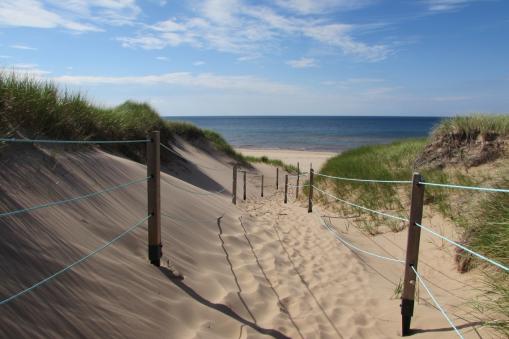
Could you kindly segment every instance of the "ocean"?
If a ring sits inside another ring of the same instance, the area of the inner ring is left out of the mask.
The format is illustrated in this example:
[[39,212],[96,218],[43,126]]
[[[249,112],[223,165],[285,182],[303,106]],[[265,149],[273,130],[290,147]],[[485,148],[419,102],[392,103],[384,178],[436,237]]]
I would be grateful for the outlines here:
[[232,146],[239,148],[282,149],[328,151],[338,152],[364,145],[389,143],[398,139],[426,137],[432,129],[443,118],[435,117],[370,117],[336,116],[332,117],[318,116],[237,116],[233,117],[219,116],[210,117],[197,116],[193,117],[165,117],[170,120],[190,122],[202,128],[210,129],[220,133]]

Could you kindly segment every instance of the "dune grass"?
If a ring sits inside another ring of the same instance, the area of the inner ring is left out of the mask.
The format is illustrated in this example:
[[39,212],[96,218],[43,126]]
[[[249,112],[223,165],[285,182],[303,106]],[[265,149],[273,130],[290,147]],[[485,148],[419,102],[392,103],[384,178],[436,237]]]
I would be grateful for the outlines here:
[[475,114],[475,115],[459,117],[455,117],[445,120],[441,123],[432,131],[431,138],[436,139],[446,135],[455,135],[469,139],[475,139],[480,135],[484,137],[488,135],[509,136],[509,115],[489,115]]
[[[352,178],[390,180],[411,180],[413,169],[414,158],[423,150],[426,143],[426,139],[415,139],[413,140],[399,141],[386,145],[365,146],[350,150],[328,160],[322,168],[321,173],[333,176]],[[332,188],[335,193],[341,197],[355,199],[356,202],[373,209],[398,209],[402,207],[398,194],[398,186],[386,184],[371,184],[349,181],[342,181],[316,176],[316,185],[325,185]]]
[[[429,139],[403,140],[386,145],[366,146],[345,152],[329,160],[323,167],[321,172],[332,176],[367,179],[396,180],[411,180],[415,160],[427,144],[448,133],[458,135],[462,138],[475,139],[480,135],[509,136],[509,116],[475,116],[455,118],[445,120],[435,128]],[[487,194],[479,193],[474,195],[469,191],[427,188],[425,192],[425,205],[431,209],[431,214],[439,213],[451,220],[464,230],[462,240],[471,249],[509,266],[509,194]],[[410,190],[409,185],[395,185],[338,181],[316,176],[316,184],[339,197],[376,210],[389,211],[393,214],[408,217]],[[509,276],[505,273],[471,257],[471,267],[478,266],[484,272],[486,292],[475,304],[478,309],[497,320],[487,321],[486,325],[494,327],[502,333],[509,334]],[[489,173],[478,174],[466,173],[458,168],[448,169],[422,169],[421,173],[427,182],[453,183],[478,187],[488,180],[490,186],[509,187],[508,177],[491,177]],[[374,235],[380,232],[378,227],[382,225],[397,232],[408,225],[390,221],[385,218],[362,213],[357,209],[347,207],[339,203],[332,205],[344,215],[356,216],[356,223],[359,228],[367,233]],[[499,172],[509,173],[509,169],[497,168]]]
[[282,161],[278,159],[271,159],[266,156],[257,157],[255,156],[244,156],[245,160],[251,163],[262,163],[282,168],[287,172],[290,173],[297,173],[297,168],[296,166],[287,164]]
[[[27,77],[17,76],[11,73],[0,73],[0,136],[14,136],[19,135],[30,138],[42,138],[88,140],[115,140],[144,139],[149,131],[156,130],[161,131],[161,142],[168,144],[178,136],[198,145],[209,142],[219,150],[242,162],[243,158],[217,133],[201,129],[189,123],[168,121],[161,118],[157,112],[148,104],[131,101],[127,101],[120,105],[112,108],[95,105],[86,98],[82,94],[60,89],[56,84]],[[123,146],[103,146],[103,147],[116,150],[136,160],[141,160],[144,156],[144,147],[140,145]]]
[[[466,234],[465,238],[469,246],[476,251],[485,255],[509,267],[509,194],[492,194],[475,207],[469,218],[465,218],[464,223],[466,230]],[[483,313],[490,312],[494,314],[503,316],[487,323],[487,325],[495,328],[509,337],[509,274],[506,272],[502,272],[478,261],[473,262],[482,266],[484,275],[485,289],[485,293],[476,301],[475,306]],[[501,187],[509,187],[509,178],[501,182]]]

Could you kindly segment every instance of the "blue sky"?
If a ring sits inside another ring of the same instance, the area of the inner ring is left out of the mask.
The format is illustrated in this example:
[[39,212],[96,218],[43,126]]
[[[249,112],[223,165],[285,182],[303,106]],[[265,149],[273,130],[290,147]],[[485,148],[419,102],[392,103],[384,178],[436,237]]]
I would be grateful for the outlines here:
[[0,64],[3,68],[58,82],[64,87],[82,91],[97,104],[112,106],[129,99],[149,102],[163,115],[450,115],[476,112],[509,113],[509,0],[284,0],[266,1],[226,0],[185,1],[169,0],[0,0]]

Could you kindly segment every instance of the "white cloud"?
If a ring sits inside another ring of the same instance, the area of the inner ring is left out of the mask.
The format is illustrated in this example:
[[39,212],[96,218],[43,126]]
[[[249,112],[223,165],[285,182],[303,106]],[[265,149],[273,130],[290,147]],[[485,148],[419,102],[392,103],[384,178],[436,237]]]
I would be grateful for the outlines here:
[[44,2],[40,0],[2,0],[0,3],[0,26],[22,27],[43,28],[47,29],[54,28],[62,28],[79,33],[104,31],[97,24],[118,25],[132,24],[141,12],[141,10],[136,4],[135,0],[71,0],[67,1],[55,0],[48,0]]
[[166,47],[167,43],[161,39],[153,36],[141,36],[137,37],[127,37],[117,38],[117,40],[121,42],[123,47],[140,47],[144,49],[150,49],[148,50],[158,49],[162,49]]
[[196,66],[201,66],[205,64],[205,62],[200,60],[193,62],[193,65]]
[[5,55],[0,55],[0,59],[7,59],[11,58],[11,56]]
[[168,61],[169,59],[167,57],[163,56],[157,56],[156,59],[162,61]]
[[73,0],[69,1],[55,0],[48,0],[52,5],[61,10],[66,14],[70,14],[79,19],[112,25],[121,25],[132,24],[141,12],[140,7],[136,5],[136,0]]
[[177,72],[171,73],[152,75],[138,76],[105,77],[107,76],[65,76],[53,77],[52,80],[73,85],[144,85],[148,86],[155,85],[166,85],[179,86],[197,89],[202,88],[216,90],[228,90],[246,92],[271,93],[288,93],[297,91],[299,89],[294,86],[267,80],[253,76],[230,76],[207,73],[194,74],[186,72]]
[[3,68],[4,71],[15,73],[15,74],[24,76],[41,77],[43,76],[52,73],[49,71],[40,69],[38,65],[36,64],[14,64]]
[[87,31],[99,31],[100,29],[92,25],[70,20],[67,19],[54,12],[47,10],[40,1],[32,0],[3,0],[0,4],[0,25],[7,26],[18,27],[51,28],[62,27],[74,31],[84,32]]
[[339,47],[347,55],[355,56],[368,61],[380,61],[386,59],[392,51],[391,49],[384,45],[371,45],[358,41],[354,40],[350,34],[354,27],[350,25],[342,24],[330,24],[326,25],[319,25],[312,27],[303,28],[303,34],[325,44]]
[[276,4],[281,7],[301,14],[313,14],[322,13],[333,10],[347,10],[356,9],[362,7],[373,1],[365,0],[277,0]]
[[240,9],[241,3],[239,0],[208,0],[203,2],[201,6],[201,11],[204,15],[208,19],[213,22],[221,24],[231,24],[237,21],[236,12]]
[[10,45],[9,47],[14,49],[27,50],[36,50],[38,49],[24,44],[13,44],[15,45]]
[[312,58],[306,58],[305,57],[298,59],[294,60],[290,60],[286,62],[289,65],[294,68],[300,68],[298,69],[305,68],[317,67],[316,61]]
[[286,39],[298,39],[304,37],[328,46],[336,47],[346,55],[352,56],[360,60],[377,61],[385,59],[391,52],[388,46],[378,44],[370,45],[354,38],[354,33],[359,26],[337,23],[328,23],[332,19],[328,16],[319,18],[284,15],[277,12],[273,8],[257,5],[251,5],[244,1],[238,0],[207,0],[195,11],[199,16],[191,17],[171,18],[146,27],[133,37],[118,37],[124,47],[138,47],[146,49],[162,49],[169,46],[176,46],[187,44],[197,48],[206,48],[225,52],[238,54],[246,58],[255,58],[268,52],[279,49],[282,41]]
[[467,5],[467,4],[478,0],[425,0],[426,5],[427,5],[429,10],[433,12],[440,12],[451,11],[459,9]]

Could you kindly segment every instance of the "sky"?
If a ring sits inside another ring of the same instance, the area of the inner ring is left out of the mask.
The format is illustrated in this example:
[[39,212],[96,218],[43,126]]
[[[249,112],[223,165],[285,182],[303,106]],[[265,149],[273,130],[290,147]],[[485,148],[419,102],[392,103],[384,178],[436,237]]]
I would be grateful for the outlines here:
[[185,116],[196,115],[369,115],[440,116],[474,113],[509,113],[509,0],[276,0],[272,1],[222,0],[66,0],[0,0],[0,68],[56,82],[64,89],[83,92],[94,103],[106,106],[118,105],[128,99],[150,103],[163,115]]

